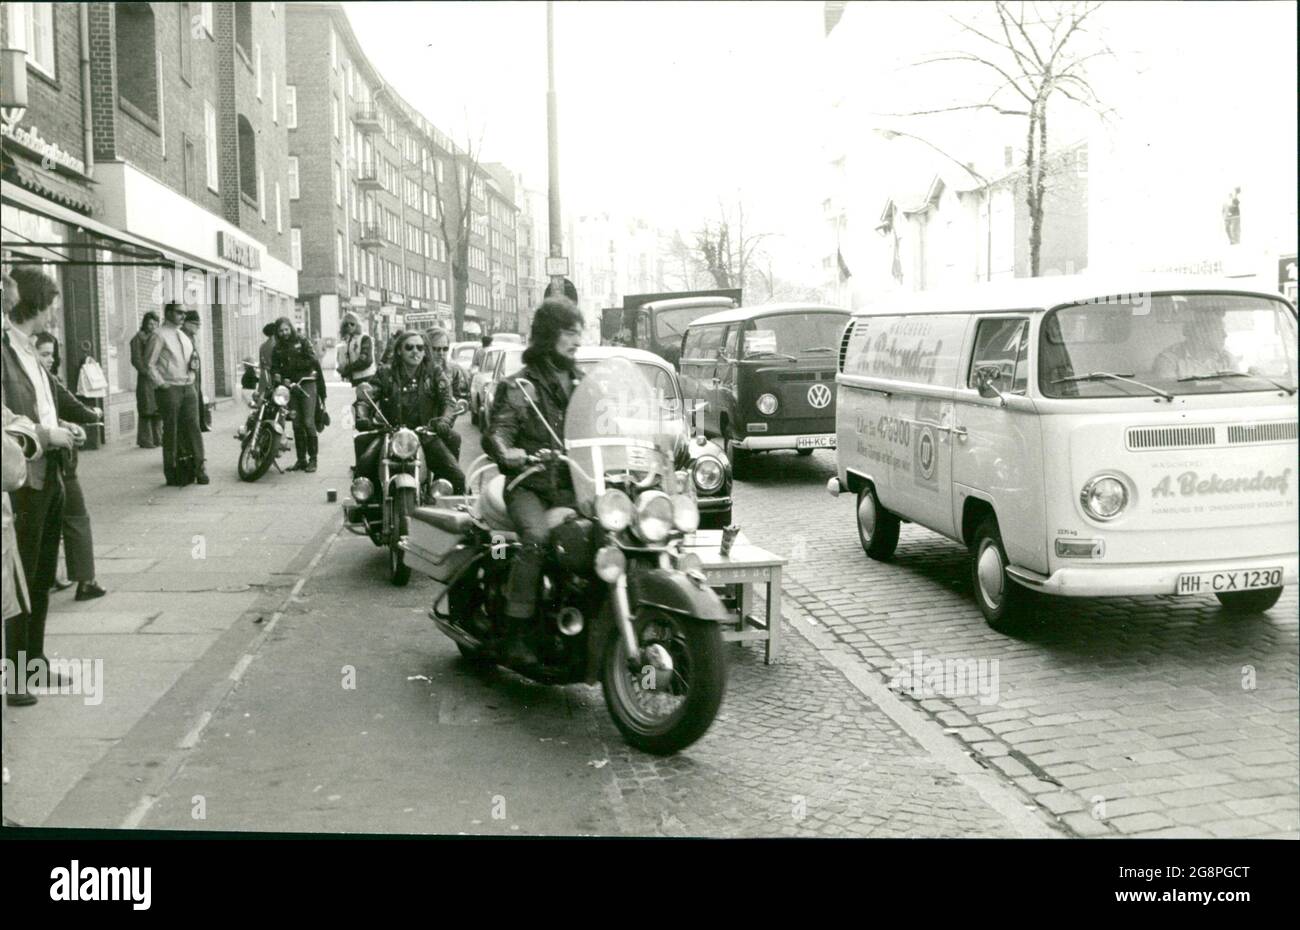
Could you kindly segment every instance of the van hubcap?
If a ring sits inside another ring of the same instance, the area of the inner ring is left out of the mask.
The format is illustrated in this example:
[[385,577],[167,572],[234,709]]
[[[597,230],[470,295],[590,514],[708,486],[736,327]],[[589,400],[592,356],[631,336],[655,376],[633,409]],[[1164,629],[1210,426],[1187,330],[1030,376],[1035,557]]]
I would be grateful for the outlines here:
[[869,540],[873,537],[876,520],[876,509],[872,496],[864,493],[858,505],[858,519],[860,530],[864,538]]
[[1003,592],[1004,576],[1002,560],[996,546],[991,542],[986,542],[980,554],[977,566],[977,573],[982,595],[991,606],[996,607],[1000,604]]

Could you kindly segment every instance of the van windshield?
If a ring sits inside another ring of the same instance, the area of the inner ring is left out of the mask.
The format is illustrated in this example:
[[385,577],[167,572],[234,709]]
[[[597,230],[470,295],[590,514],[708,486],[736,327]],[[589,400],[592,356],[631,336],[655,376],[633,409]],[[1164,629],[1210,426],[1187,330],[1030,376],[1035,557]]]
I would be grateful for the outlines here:
[[847,314],[817,312],[797,313],[767,316],[747,322],[744,329],[744,358],[757,358],[775,355],[785,355],[797,358],[823,356],[834,359],[847,321]]
[[690,323],[705,316],[716,313],[733,305],[729,302],[720,305],[684,307],[659,310],[654,313],[654,330],[656,342],[661,345],[679,345],[683,335]]
[[1151,395],[1153,388],[1157,393],[1180,394],[1232,393],[1283,389],[1294,392],[1297,380],[1296,319],[1283,301],[1243,295],[1207,294],[1169,294],[1165,295],[1130,295],[1060,308],[1045,315],[1039,338],[1039,385],[1044,396],[1069,398]]

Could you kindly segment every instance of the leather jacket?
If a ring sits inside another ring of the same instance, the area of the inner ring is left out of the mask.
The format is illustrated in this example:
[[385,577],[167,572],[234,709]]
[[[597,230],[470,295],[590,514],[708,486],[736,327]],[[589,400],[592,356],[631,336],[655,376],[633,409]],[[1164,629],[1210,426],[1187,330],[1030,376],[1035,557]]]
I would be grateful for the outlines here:
[[414,376],[401,377],[396,364],[380,368],[371,382],[376,402],[386,419],[393,424],[414,428],[418,427],[435,428],[436,422],[450,416],[454,409],[450,383],[444,369],[424,363],[417,367]]
[[273,378],[283,378],[295,382],[315,374],[318,362],[309,340],[296,335],[287,340],[277,339],[272,351],[271,372]]
[[[490,430],[482,439],[483,450],[492,457],[509,482],[523,470],[504,467],[502,459],[505,451],[514,447],[532,455],[555,446],[551,433],[538,419],[537,415],[524,397],[518,381],[521,377],[529,380],[535,387],[535,403],[556,436],[563,440],[565,415],[572,389],[566,392],[558,371],[546,363],[528,362],[522,370],[500,382],[496,387],[491,409]],[[552,463],[546,470],[530,476],[519,487],[531,490],[548,500],[554,499],[562,492],[572,489],[568,468],[561,463]],[[582,376],[581,370],[574,369],[571,387],[576,387]]]

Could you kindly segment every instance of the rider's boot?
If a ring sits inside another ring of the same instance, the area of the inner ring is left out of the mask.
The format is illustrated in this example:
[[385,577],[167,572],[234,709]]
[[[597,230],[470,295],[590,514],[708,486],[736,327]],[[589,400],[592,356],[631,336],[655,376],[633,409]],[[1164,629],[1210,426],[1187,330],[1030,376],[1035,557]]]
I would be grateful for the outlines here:
[[544,552],[543,547],[530,543],[524,543],[511,566],[505,592],[506,644],[504,660],[509,665],[537,665],[539,660],[527,641],[528,635],[533,631],[538,589]]
[[312,435],[308,437],[308,460],[304,470],[309,473],[317,471],[318,435]]

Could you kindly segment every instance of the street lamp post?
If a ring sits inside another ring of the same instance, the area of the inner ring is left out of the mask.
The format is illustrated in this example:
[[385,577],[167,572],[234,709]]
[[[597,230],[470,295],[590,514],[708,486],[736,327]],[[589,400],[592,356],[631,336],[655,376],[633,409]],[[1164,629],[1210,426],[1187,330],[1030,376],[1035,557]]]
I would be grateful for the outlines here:
[[[548,0],[546,7],[547,49],[547,71],[548,85],[547,98],[548,166],[549,256],[556,258],[563,256],[561,225],[558,153],[558,109],[555,82],[553,2]],[[564,275],[551,275],[551,283],[556,293],[563,294]]]
[[991,227],[992,223],[991,182],[976,170],[922,137],[903,131],[881,128],[873,130],[888,142],[900,136],[917,141],[956,164],[979,180],[984,187],[986,206],[986,281],[991,281]]

